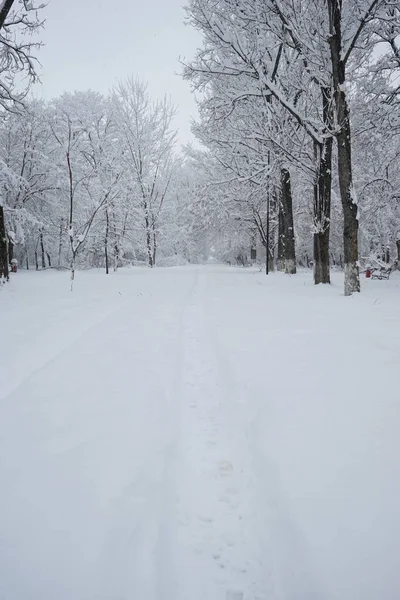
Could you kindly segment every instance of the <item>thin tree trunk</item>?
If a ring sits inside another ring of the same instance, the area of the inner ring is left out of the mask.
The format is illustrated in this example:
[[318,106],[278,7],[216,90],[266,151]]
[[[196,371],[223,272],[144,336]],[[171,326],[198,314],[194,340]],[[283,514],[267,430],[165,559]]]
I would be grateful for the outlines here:
[[400,240],[399,238],[396,242],[397,252],[397,267],[399,271],[400,269]]
[[296,274],[296,268],[295,241],[293,218],[293,207],[290,176],[289,171],[282,167],[281,172],[281,192],[282,196],[281,200],[283,217],[284,243],[284,254],[285,274]]
[[41,254],[41,263],[42,269],[45,269],[46,265],[45,264],[45,253],[43,237],[43,233],[41,230],[39,236],[40,240]]
[[277,266],[277,270],[283,272],[285,269],[285,239],[284,222],[284,218],[283,205],[281,199],[279,201],[278,224],[278,251]]
[[153,244],[152,263],[154,267],[156,263],[157,244],[156,232],[153,229]]
[[75,269],[76,255],[74,251],[73,251],[70,268],[71,277],[70,275],[71,281],[71,285],[70,287],[72,293],[73,289],[73,288],[75,276]]
[[151,268],[153,267],[153,255],[151,243],[151,232],[150,230],[148,218],[146,217],[145,221],[146,229],[146,242],[148,258],[148,263]]
[[269,230],[268,241],[269,245],[268,260],[269,260],[268,267],[269,272],[274,272],[275,270],[274,252],[275,246],[275,237],[276,233],[275,228],[271,228],[270,219],[269,220],[268,226]]
[[14,257],[14,244],[12,240],[11,240],[9,236],[7,236],[8,238],[8,264],[10,264]]
[[38,258],[38,254],[36,249],[34,254],[35,258],[35,268],[37,272],[39,269]]
[[344,292],[346,296],[360,291],[360,282],[358,260],[358,212],[353,185],[352,174],[350,114],[345,92],[346,74],[343,56],[341,24],[342,18],[342,0],[328,0],[330,23],[330,45],[337,130],[336,134],[338,149],[338,164],[339,184],[344,220],[344,269],[345,275]]
[[51,269],[52,264],[51,263],[51,257],[49,253],[47,251],[46,253],[48,261],[48,265]]
[[149,266],[152,268],[153,266],[153,259],[151,243],[151,235],[150,231],[147,231],[146,238],[147,247],[148,259]]
[[61,266],[62,249],[63,243],[63,220],[62,216],[60,220],[59,239],[58,258],[58,268],[62,267]]
[[4,209],[2,205],[0,205],[0,279],[3,278],[9,280],[8,256],[7,239],[7,235],[5,227]]
[[118,235],[117,230],[116,221],[114,211],[113,214],[113,221],[114,237],[115,241],[114,248],[114,264],[113,268],[114,272],[117,271],[119,264],[120,252],[120,248],[119,244],[122,237]]
[[[329,259],[330,229],[331,199],[332,177],[332,155],[333,141],[332,137],[328,137],[320,147],[316,148],[318,167],[316,180],[314,188],[314,224],[315,228],[314,237],[314,284],[325,283],[330,283],[330,266]],[[323,114],[324,122],[328,128],[332,128],[333,120],[331,94],[329,89],[323,87],[322,92]]]
[[114,248],[114,271],[117,271],[119,264],[119,247],[118,242],[116,242]]
[[109,228],[109,219],[108,210],[107,207],[105,211],[106,217],[106,221],[105,242],[105,266],[106,274],[109,274],[109,269],[108,248]]

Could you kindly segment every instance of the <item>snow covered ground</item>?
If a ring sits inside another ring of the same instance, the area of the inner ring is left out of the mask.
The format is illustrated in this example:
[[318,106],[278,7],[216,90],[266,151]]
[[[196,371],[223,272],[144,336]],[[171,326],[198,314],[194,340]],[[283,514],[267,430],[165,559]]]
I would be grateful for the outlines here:
[[364,280],[362,295],[343,298],[341,275],[335,275],[333,286],[314,288],[310,272],[288,277],[232,268],[207,266],[149,270],[132,268],[109,276],[96,272],[79,273],[72,295],[65,272],[19,273],[0,292],[1,329],[0,426],[0,599],[10,600],[397,600],[400,596],[400,407],[399,359],[400,353],[400,277],[395,274],[389,282]]

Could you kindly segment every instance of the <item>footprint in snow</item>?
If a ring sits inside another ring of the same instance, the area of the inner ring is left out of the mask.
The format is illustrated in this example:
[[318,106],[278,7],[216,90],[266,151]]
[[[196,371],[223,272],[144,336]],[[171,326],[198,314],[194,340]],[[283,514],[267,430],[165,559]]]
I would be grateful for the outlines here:
[[231,474],[231,473],[233,470],[233,466],[229,461],[223,460],[218,462],[218,469],[220,473],[224,476]]
[[226,600],[243,600],[244,597],[243,592],[237,591],[227,590],[226,593]]

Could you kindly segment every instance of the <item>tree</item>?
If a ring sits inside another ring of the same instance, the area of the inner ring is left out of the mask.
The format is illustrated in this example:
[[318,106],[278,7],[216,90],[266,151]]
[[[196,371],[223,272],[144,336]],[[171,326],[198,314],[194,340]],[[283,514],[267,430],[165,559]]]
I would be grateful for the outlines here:
[[[32,36],[44,23],[38,19],[38,10],[44,6],[35,6],[31,1],[23,0],[18,9],[14,9],[14,0],[3,0],[0,5],[0,73],[1,77],[0,90],[0,106],[7,111],[20,110],[23,101],[31,85],[37,78],[35,60],[32,53],[39,45]],[[4,207],[4,198],[0,197],[0,277],[8,278],[8,240],[6,218]],[[26,86],[21,88],[21,82]]]
[[161,215],[170,186],[172,175],[177,165],[174,149],[177,133],[171,129],[175,109],[168,99],[156,102],[151,101],[146,85],[139,81],[131,78],[114,89],[114,112],[115,124],[122,147],[122,161],[124,165],[124,177],[131,202],[145,236],[148,263],[150,267],[155,266],[157,253],[159,228]]

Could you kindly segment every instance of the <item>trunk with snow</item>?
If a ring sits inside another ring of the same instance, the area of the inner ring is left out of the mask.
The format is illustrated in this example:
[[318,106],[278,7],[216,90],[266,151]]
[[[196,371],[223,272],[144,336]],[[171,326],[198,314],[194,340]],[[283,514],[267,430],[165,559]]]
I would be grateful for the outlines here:
[[153,258],[152,239],[152,235],[150,223],[150,219],[148,209],[147,201],[144,202],[145,219],[146,241],[147,254],[148,258],[148,263],[151,269],[153,266]]
[[269,272],[274,272],[275,268],[274,257],[274,249],[272,244],[270,240],[269,249],[268,260],[269,260],[268,264]]
[[146,232],[146,242],[148,259],[148,263],[151,268],[153,267],[153,255],[151,241],[151,233],[149,229]]
[[7,236],[5,225],[4,209],[2,205],[0,205],[0,281],[2,277],[8,281],[9,276],[8,259]]
[[344,261],[345,283],[345,295],[347,296],[360,291],[360,284],[358,260],[358,211],[356,202],[354,200],[353,193],[350,141],[350,124],[347,117],[347,125],[343,127],[337,137],[338,141],[339,181],[344,218]]
[[43,232],[41,230],[39,236],[40,241],[41,253],[41,263],[42,269],[45,269],[46,266],[45,261],[45,253],[43,236]]
[[106,274],[109,274],[109,260],[108,253],[109,233],[109,216],[107,207],[105,211],[106,219],[106,226],[104,243],[105,261],[105,268]]
[[352,174],[350,114],[345,91],[346,73],[343,55],[341,26],[342,18],[342,0],[328,0],[330,23],[330,46],[334,93],[335,118],[337,130],[336,135],[338,150],[338,169],[340,193],[344,219],[344,259],[345,287],[344,292],[346,296],[360,291],[360,282],[358,260],[358,212],[353,185]]
[[61,265],[62,250],[63,244],[63,219],[61,216],[60,223],[59,236],[58,255],[58,266],[60,269]]
[[282,201],[280,199],[279,203],[278,220],[278,249],[277,266],[277,270],[283,272],[285,269],[285,240],[284,221],[284,217]]
[[286,274],[296,274],[296,268],[295,241],[293,218],[293,203],[292,198],[290,174],[288,170],[282,167],[281,172],[281,208],[283,223],[283,246],[284,268]]
[[[330,264],[329,259],[330,229],[331,199],[332,177],[332,155],[333,141],[332,137],[328,137],[321,146],[316,147],[317,169],[317,175],[314,188],[314,223],[315,229],[313,242],[314,244],[314,284],[326,283],[330,284]],[[332,111],[331,93],[329,89],[323,88],[322,93],[323,117],[327,127],[332,127],[333,118]]]
[[157,244],[157,239],[155,230],[153,229],[153,240],[152,259],[152,266],[155,266],[156,262]]
[[119,245],[117,241],[114,246],[114,265],[113,270],[116,271],[117,271],[119,264],[119,255],[120,257]]
[[70,266],[70,276],[71,284],[70,288],[72,292],[73,290],[73,288],[75,276],[76,254],[73,250]]

